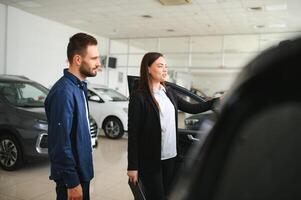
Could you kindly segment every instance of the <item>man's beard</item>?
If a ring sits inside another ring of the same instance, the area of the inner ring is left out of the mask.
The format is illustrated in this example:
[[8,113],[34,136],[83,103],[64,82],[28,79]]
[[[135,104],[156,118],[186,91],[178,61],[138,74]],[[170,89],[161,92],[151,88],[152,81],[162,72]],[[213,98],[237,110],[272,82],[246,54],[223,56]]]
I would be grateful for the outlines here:
[[97,71],[95,74],[86,69],[86,68],[84,67],[88,65],[84,62],[81,63],[83,64],[81,64],[79,69],[80,73],[86,77],[94,77],[97,75]]

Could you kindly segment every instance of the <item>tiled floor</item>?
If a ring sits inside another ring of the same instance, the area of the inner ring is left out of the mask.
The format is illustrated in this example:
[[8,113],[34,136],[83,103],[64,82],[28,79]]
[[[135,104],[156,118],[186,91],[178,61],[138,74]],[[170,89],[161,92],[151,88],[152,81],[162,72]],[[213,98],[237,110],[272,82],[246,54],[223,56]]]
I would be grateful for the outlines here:
[[[99,139],[99,144],[93,155],[94,163],[95,178],[92,180],[90,193],[93,200],[133,200],[132,194],[127,184],[128,179],[126,174],[127,156],[127,138],[115,140],[108,139],[101,135]],[[55,200],[55,186],[54,182],[48,179],[49,173],[49,162],[45,160],[32,163],[29,163],[17,171],[10,172],[0,169],[0,200]],[[179,127],[182,128],[183,126],[184,117],[183,113],[179,113]]]
[[[98,200],[133,200],[132,195],[127,183],[126,169],[127,157],[127,139],[123,138],[118,140],[110,140],[103,136],[99,137],[99,146],[94,152],[94,163],[95,177],[91,183],[91,199]],[[9,172],[0,169],[0,200],[55,200],[55,185],[52,181],[48,180],[49,172],[49,162],[45,160],[27,164],[22,168],[17,171]]]

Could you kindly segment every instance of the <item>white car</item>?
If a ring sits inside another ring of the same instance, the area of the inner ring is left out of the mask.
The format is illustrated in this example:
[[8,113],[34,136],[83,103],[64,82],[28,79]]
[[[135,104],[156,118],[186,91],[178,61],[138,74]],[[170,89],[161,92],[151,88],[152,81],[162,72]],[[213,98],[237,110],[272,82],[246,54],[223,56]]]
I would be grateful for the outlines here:
[[115,139],[119,138],[123,136],[125,131],[127,131],[128,109],[128,98],[115,90],[109,88],[104,86],[93,84],[88,84],[88,91],[89,109],[90,113],[95,120],[98,124],[98,126],[103,128],[105,134],[108,138]]

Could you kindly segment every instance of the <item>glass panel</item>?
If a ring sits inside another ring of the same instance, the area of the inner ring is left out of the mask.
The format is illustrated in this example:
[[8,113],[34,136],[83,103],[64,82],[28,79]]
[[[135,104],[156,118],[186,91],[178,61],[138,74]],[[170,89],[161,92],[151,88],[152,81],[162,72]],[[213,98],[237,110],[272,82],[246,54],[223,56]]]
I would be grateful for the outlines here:
[[188,66],[188,54],[167,54],[163,56],[165,57],[167,64],[167,66],[173,68],[171,67],[176,67],[180,66],[181,67]]
[[179,96],[184,100],[190,103],[195,104],[200,102],[190,96],[188,96],[188,95],[181,92],[179,92],[177,91]]
[[226,53],[225,56],[225,67],[232,67],[239,68],[243,67],[252,59],[258,54],[256,53]]
[[110,57],[115,57],[117,59],[116,62],[116,66],[119,67],[126,67],[127,65],[127,55],[118,55],[114,54],[116,55],[110,55]]
[[131,39],[130,42],[130,50],[129,48],[130,53],[141,53],[152,52],[157,51],[157,47],[158,39],[155,39],[152,38],[148,39]]
[[216,53],[208,54],[202,53],[204,54],[192,54],[191,59],[191,66],[194,67],[218,67],[222,65],[222,54],[220,53]]
[[103,88],[97,87],[99,88],[94,87],[93,89],[95,90],[100,97],[106,101],[127,101],[127,97],[123,95],[115,90],[107,88]]
[[145,54],[142,54],[138,55],[129,55],[129,66],[138,67],[140,67],[141,62],[144,55]]
[[16,106],[23,107],[43,107],[44,105],[44,100],[45,100],[48,93],[48,90],[46,89],[42,86],[38,84],[32,83],[26,83],[18,82],[14,83],[10,82],[11,83],[0,83],[0,95],[2,95],[8,101],[12,104]]
[[191,40],[191,52],[202,52],[206,53],[213,52],[222,52],[222,37],[220,36],[212,36],[208,37],[192,37]]
[[140,68],[133,67],[129,67],[128,70],[128,75],[139,76],[140,76]]
[[128,40],[126,39],[120,39],[118,40],[110,40],[110,54],[124,54],[128,53]]
[[189,38],[187,37],[180,37],[176,38],[160,38],[160,51],[164,53],[167,52],[189,52]]
[[259,46],[258,47],[259,42],[258,35],[232,35],[230,36],[225,36],[224,39],[224,52],[228,53],[243,52],[258,52]]
[[260,40],[260,49],[261,51],[268,48],[273,46],[277,46],[279,43],[279,42],[290,39],[296,37],[296,33],[281,33],[277,34],[267,34],[261,35]]

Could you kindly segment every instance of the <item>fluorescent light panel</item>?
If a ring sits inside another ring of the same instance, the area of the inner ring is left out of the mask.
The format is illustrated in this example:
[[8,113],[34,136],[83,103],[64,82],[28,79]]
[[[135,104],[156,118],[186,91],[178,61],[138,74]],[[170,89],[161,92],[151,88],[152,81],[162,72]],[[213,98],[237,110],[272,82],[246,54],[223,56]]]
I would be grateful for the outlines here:
[[280,11],[287,10],[287,4],[277,4],[275,5],[266,5],[265,7],[266,11]]

